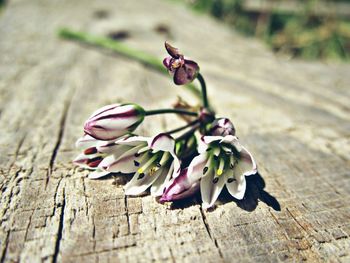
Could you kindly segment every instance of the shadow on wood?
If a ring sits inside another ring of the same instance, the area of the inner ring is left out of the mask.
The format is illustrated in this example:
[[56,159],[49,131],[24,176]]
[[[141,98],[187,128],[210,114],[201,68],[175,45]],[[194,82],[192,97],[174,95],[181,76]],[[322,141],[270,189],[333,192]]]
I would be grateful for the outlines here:
[[[246,177],[247,186],[245,195],[243,199],[241,200],[236,199],[230,195],[226,188],[223,189],[218,199],[222,205],[229,202],[236,202],[237,206],[246,211],[251,212],[255,210],[258,205],[258,201],[261,201],[272,208],[276,211],[281,211],[280,205],[277,199],[273,196],[264,190],[266,185],[264,180],[259,173]],[[175,201],[171,205],[171,209],[184,209],[189,207],[193,205],[201,204],[201,199],[199,191],[195,196]]]

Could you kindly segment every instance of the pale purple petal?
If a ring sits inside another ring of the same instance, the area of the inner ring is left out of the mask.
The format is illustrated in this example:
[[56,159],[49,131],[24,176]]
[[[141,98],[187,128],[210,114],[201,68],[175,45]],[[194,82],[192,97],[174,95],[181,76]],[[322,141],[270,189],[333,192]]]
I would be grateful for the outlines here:
[[163,61],[163,65],[168,69],[166,70],[173,71],[172,64],[171,66],[172,60],[173,60],[171,56],[166,57]]
[[227,118],[218,118],[217,120],[216,118],[212,124],[211,123],[210,134],[214,136],[218,136],[235,135],[235,130],[234,126],[231,121]]

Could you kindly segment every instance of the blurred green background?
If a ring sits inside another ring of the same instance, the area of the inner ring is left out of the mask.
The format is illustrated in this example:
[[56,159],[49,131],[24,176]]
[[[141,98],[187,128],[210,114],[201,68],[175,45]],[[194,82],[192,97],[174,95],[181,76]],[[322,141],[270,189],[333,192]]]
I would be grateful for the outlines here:
[[350,55],[350,0],[333,1],[319,0],[306,1],[300,0],[186,0],[174,0],[180,2],[184,2],[196,11],[209,14],[221,21],[225,22],[240,32],[248,36],[255,36],[264,40],[273,51],[287,55],[294,58],[315,59],[336,60],[349,61]]

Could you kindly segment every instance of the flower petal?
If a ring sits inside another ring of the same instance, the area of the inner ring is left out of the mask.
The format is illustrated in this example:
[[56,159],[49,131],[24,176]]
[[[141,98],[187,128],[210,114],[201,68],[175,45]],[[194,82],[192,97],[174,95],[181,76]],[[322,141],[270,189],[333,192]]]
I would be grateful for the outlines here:
[[199,180],[203,175],[203,170],[208,160],[207,154],[205,153],[203,154],[201,154],[193,158],[193,159],[189,165],[188,170],[188,177],[191,182],[193,182]]
[[172,163],[168,169],[166,168],[164,168],[162,172],[158,178],[157,179],[152,185],[151,190],[151,195],[154,196],[161,196],[165,187],[169,182],[172,177],[172,176],[174,169],[174,163]]
[[100,155],[98,153],[89,155],[85,155],[84,153],[80,153],[73,161],[74,164],[83,168],[93,169],[94,167],[88,165],[88,162],[93,159],[96,158],[100,157]]
[[188,176],[188,169],[182,169],[180,175],[168,182],[166,186],[166,189],[163,194],[160,200],[158,201],[163,202],[164,202],[176,200],[181,198],[177,198],[177,197],[191,188],[192,184],[189,179]]
[[91,136],[87,134],[85,134],[85,135],[78,139],[75,144],[77,148],[86,149],[92,147],[97,146],[99,142],[99,140],[97,140]]
[[135,158],[134,154],[143,147],[143,145],[139,145],[134,147],[126,152],[120,156],[116,156],[112,155],[105,157],[104,160],[100,163],[99,167],[110,172],[132,173],[136,172],[138,168],[139,167],[135,166],[133,161]]
[[165,47],[169,55],[174,58],[178,58],[182,55],[180,54],[178,49],[172,46],[167,42],[165,42]]
[[255,174],[257,171],[257,166],[253,157],[250,153],[245,147],[241,146],[240,157],[237,164],[235,165],[234,170],[235,174],[247,176]]
[[[245,176],[237,176],[236,174],[235,179],[237,180],[232,181],[232,179],[227,181],[226,184],[226,186],[230,194],[235,198],[240,200],[243,199],[246,189],[246,183]],[[232,176],[227,178],[232,178]]]
[[188,79],[186,71],[184,67],[183,66],[176,69],[174,75],[173,80],[176,85],[184,85],[193,80],[189,79]]
[[115,143],[117,144],[124,145],[136,146],[142,144],[144,142],[146,147],[146,145],[151,139],[149,137],[137,136],[130,136],[116,141]]
[[205,144],[209,144],[215,141],[220,141],[224,139],[224,137],[220,136],[202,136],[201,139]]
[[169,135],[167,134],[161,133],[152,138],[151,142],[149,144],[150,148],[154,150],[155,152],[157,151],[161,151],[173,153],[174,151],[175,144],[175,140]]
[[113,154],[117,159],[117,156],[121,156],[122,154],[126,152],[132,148],[132,146],[126,145],[121,145],[113,143],[111,144],[110,144],[99,146],[96,147],[98,151],[98,152],[106,154]]
[[176,155],[175,153],[171,153],[171,154],[173,157],[174,170],[173,171],[172,177],[175,178],[179,176],[181,171],[181,165],[180,161]]
[[98,179],[107,175],[111,173],[107,171],[104,171],[99,169],[89,174],[88,177],[90,179]]
[[171,69],[173,69],[171,65],[173,58],[170,56],[166,57],[163,61],[163,65],[167,68],[168,71],[174,71]]
[[215,173],[210,171],[207,175],[202,178],[200,183],[201,195],[203,203],[203,208],[206,209],[212,207],[217,199],[225,183],[225,176],[223,175],[220,176],[215,178],[217,180],[214,180],[214,177]]
[[164,169],[159,169],[155,174],[151,175],[147,174],[143,174],[141,177],[139,173],[135,173],[131,181],[127,183],[124,187],[125,193],[127,195],[138,195],[142,193],[148,189],[152,184],[160,176]]

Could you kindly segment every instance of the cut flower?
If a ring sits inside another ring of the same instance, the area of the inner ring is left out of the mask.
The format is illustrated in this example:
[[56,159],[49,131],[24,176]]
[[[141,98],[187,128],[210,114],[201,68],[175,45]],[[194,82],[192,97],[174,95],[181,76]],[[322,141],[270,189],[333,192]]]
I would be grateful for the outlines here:
[[185,59],[185,57],[181,54],[177,48],[172,47],[169,43],[165,42],[165,47],[167,51],[170,56],[166,57],[163,61],[164,66],[166,67],[170,74],[172,74],[175,85],[184,85],[188,83],[193,81],[197,76],[199,72],[199,67],[197,63],[191,60]]
[[115,155],[113,154],[104,159],[99,165],[103,170],[110,172],[135,173],[131,181],[126,184],[124,188],[127,195],[138,195],[142,193],[151,186],[151,194],[154,196],[158,196],[162,195],[165,186],[170,179],[179,175],[180,171],[180,163],[174,151],[175,145],[175,140],[170,136],[166,134],[159,134],[159,135],[152,137],[133,136],[117,141],[116,144],[122,147],[129,147],[122,155]]
[[176,199],[185,192],[191,189],[200,182],[200,189],[204,208],[208,208],[213,206],[225,184],[231,196],[241,200],[244,196],[246,188],[246,182],[245,177],[257,173],[257,168],[256,163],[248,150],[239,143],[238,138],[232,135],[225,136],[202,136],[201,143],[198,149],[199,155],[194,158],[187,169],[186,176],[181,180],[174,181],[168,187],[162,197],[162,201],[171,201]]

